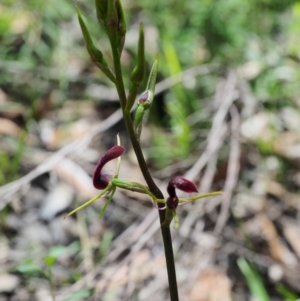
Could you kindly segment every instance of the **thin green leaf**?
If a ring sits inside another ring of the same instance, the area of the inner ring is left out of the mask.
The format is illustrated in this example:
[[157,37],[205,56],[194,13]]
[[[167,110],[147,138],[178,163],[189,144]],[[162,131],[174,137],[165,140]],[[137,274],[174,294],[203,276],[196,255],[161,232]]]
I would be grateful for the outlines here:
[[241,271],[246,279],[248,286],[253,296],[259,301],[270,301],[270,299],[262,280],[259,274],[255,268],[255,267],[251,265],[243,258],[239,258],[237,262],[238,265]]
[[298,301],[300,300],[300,296],[293,292],[285,286],[284,285],[280,283],[281,284],[276,285],[276,289],[279,294],[286,300],[291,301]]

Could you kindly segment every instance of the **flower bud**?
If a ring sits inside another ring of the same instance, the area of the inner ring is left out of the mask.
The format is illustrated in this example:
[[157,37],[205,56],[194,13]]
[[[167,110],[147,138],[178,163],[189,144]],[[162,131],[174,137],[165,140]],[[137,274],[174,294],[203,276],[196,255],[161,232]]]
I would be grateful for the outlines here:
[[117,41],[119,53],[121,55],[124,45],[125,41],[126,29],[126,23],[125,19],[122,5],[120,0],[116,0],[116,7],[118,18],[118,30]]
[[158,57],[156,57],[153,65],[151,69],[147,84],[145,92],[142,93],[138,100],[138,104],[143,106],[145,109],[149,109],[151,107],[154,97],[156,80],[158,69]]
[[[122,6],[120,0],[107,0],[107,10],[105,18],[105,21],[103,25],[110,40],[112,47],[117,47],[119,55],[121,55],[125,40],[126,28],[126,24]],[[102,15],[102,11],[100,11],[101,16]]]
[[108,0],[95,0],[96,12],[98,21],[103,25],[106,23],[107,10],[108,6]]
[[107,5],[106,23],[107,28],[116,33],[116,32],[118,29],[118,15],[116,7],[116,0],[108,0]]
[[144,107],[144,109],[149,109],[151,107],[153,99],[153,93],[149,90],[146,91],[142,94],[141,95],[138,100],[138,104]]
[[88,30],[80,12],[78,8],[77,9],[78,18],[84,38],[87,50],[92,60],[99,68],[99,69],[103,71],[108,78],[114,82],[115,82],[115,77],[110,69],[107,64],[103,56],[102,52],[95,47],[92,40]]

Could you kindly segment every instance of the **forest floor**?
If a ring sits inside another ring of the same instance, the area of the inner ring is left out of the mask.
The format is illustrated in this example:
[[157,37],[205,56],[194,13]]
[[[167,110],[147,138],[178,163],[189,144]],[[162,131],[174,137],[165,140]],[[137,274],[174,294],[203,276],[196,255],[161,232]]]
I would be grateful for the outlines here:
[[[91,206],[68,218],[63,218],[66,213],[98,193],[92,186],[91,176],[96,162],[116,140],[118,132],[127,151],[122,158],[120,178],[144,182],[127,137],[120,110],[113,98],[97,108],[92,102],[67,101],[59,111],[44,110],[42,122],[32,126],[23,146],[20,175],[18,179],[0,187],[1,226],[0,247],[0,301],[52,301],[51,290],[56,301],[77,300],[168,300],[167,277],[164,254],[157,211],[147,196],[118,189],[103,218],[99,220],[99,213],[106,199],[100,199]],[[257,300],[296,300],[300,294],[300,209],[299,192],[300,182],[299,159],[299,114],[284,108],[275,115],[267,111],[258,110],[257,101],[247,83],[237,70],[231,70],[220,78],[207,113],[212,118],[212,125],[198,149],[186,159],[159,170],[150,169],[164,194],[168,179],[176,175],[184,176],[196,182],[200,192],[223,190],[224,196],[201,200],[178,208],[180,226],[178,230],[172,228],[180,301],[250,300],[250,296],[256,293]],[[22,135],[22,110],[15,109],[9,112],[3,112],[0,121],[1,134],[7,137],[2,139],[1,148],[10,151],[16,147],[10,138]],[[152,128],[145,126],[142,143],[147,150],[149,137],[156,134]],[[177,81],[173,78],[157,85],[161,92],[170,87]],[[114,160],[106,169],[112,171],[116,169]],[[258,144],[267,147],[265,154],[258,148]],[[72,120],[65,122],[65,116],[77,116]],[[6,102],[4,91],[0,101]],[[186,73],[176,78],[181,81]]]

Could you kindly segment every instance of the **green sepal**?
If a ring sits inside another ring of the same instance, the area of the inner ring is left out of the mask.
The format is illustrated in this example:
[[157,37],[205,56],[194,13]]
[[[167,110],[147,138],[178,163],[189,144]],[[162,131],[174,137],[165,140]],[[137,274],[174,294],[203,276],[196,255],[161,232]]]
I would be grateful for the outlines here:
[[134,127],[137,128],[140,124],[142,121],[145,111],[145,109],[143,105],[138,105],[135,115],[134,123]]
[[84,21],[81,14],[80,10],[76,7],[77,10],[78,18],[83,35],[88,52],[92,60],[97,66],[111,81],[115,83],[116,80],[114,75],[108,66],[106,61],[105,60],[101,51],[97,49],[94,45],[91,37]]
[[142,80],[143,81],[145,69],[145,54],[144,35],[143,25],[141,22],[139,29],[139,34],[138,49],[137,60],[137,64],[134,69],[131,75],[131,81],[135,84],[141,84]]

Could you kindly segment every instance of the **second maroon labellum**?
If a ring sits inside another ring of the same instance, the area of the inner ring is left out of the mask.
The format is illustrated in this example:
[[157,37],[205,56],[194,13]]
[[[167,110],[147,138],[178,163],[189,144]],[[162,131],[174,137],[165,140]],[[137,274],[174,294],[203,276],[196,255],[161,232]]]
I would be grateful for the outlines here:
[[169,183],[167,187],[167,191],[169,195],[169,196],[166,203],[168,208],[172,209],[176,209],[178,205],[179,201],[178,197],[177,197],[175,189],[177,188],[178,189],[188,193],[197,192],[198,192],[197,188],[194,183],[182,177],[175,177],[169,181]]
[[105,174],[101,173],[102,169],[106,163],[122,155],[125,151],[125,150],[122,146],[116,145],[110,149],[102,156],[98,162],[94,171],[93,178],[93,184],[95,188],[101,190],[106,188],[113,177],[113,175]]

